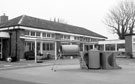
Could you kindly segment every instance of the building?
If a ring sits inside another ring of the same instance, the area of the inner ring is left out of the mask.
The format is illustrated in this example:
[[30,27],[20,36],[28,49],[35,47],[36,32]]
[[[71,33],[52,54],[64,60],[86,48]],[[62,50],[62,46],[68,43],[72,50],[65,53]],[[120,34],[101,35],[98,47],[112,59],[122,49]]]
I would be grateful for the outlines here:
[[[42,53],[43,54],[51,54],[51,58],[57,58],[57,53],[60,46],[60,45],[67,44],[76,44],[80,46],[80,50],[82,51],[87,50],[94,48],[94,45],[98,43],[98,41],[101,41],[106,39],[106,37],[91,31],[84,28],[71,25],[57,22],[45,20],[29,16],[25,15],[24,15],[17,17],[0,24],[0,59],[3,60],[10,56],[15,60],[25,59],[24,58],[24,53],[27,51],[34,51],[36,56],[38,52]],[[3,17],[2,15],[1,17]]]
[[118,40],[108,40],[100,41],[98,42],[99,48],[100,50],[104,51],[115,52],[119,54],[123,54],[124,57],[131,58],[135,58],[135,33],[131,34],[126,34],[125,36],[125,40],[121,40],[117,39]]
[[125,40],[121,40],[117,39],[118,40],[111,40],[99,41],[98,43],[100,50],[105,51],[112,51],[119,52],[120,51],[125,52]]

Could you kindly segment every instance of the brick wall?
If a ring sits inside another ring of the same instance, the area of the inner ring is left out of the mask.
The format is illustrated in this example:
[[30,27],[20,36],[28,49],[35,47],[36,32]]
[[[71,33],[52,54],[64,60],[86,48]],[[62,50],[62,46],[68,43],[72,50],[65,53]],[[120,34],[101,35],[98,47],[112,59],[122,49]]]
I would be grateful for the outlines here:
[[24,53],[25,43],[24,39],[21,39],[19,38],[22,33],[24,33],[24,30],[19,30],[18,33],[18,57],[19,55],[20,59],[24,59]]
[[125,39],[125,49],[126,53],[132,53],[132,36],[126,36]]
[[9,39],[3,39],[3,47],[2,51],[3,59],[1,60],[6,60],[7,57],[9,57]]
[[18,61],[23,58],[24,58],[24,40],[22,39],[20,39],[20,35],[25,31],[23,30],[12,30],[11,33],[12,31],[11,40],[11,56],[15,59],[13,60]]

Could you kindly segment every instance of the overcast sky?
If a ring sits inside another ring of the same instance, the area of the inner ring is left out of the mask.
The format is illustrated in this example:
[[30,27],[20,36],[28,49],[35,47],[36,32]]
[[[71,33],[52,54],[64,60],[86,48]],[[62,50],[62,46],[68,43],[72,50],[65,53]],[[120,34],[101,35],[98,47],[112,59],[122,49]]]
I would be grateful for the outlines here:
[[111,34],[109,29],[103,22],[104,19],[107,13],[112,8],[117,5],[117,3],[121,0],[0,0],[0,15],[3,15],[3,13],[6,13],[7,17],[8,15],[10,19],[21,15],[27,15],[40,18],[49,20],[50,18],[54,18],[54,17],[63,19],[69,24],[78,26],[83,27],[100,34],[105,36],[109,38],[110,39],[117,39],[117,36],[112,34]]

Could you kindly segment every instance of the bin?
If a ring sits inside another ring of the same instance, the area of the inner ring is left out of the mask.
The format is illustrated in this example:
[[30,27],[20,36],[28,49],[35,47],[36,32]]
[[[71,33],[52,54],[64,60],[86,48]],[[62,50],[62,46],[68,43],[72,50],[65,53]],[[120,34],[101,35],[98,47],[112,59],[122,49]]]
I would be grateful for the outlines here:
[[91,50],[88,52],[89,56],[88,57],[89,60],[88,63],[89,61],[88,66],[90,69],[96,69],[100,68],[100,60],[99,51],[97,50]]

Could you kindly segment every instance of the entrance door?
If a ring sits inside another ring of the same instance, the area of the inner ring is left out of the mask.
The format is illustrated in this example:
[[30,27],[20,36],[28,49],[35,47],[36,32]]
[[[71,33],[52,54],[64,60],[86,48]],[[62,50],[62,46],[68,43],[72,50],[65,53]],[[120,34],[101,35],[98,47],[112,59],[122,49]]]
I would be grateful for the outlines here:
[[2,39],[0,39],[0,59],[4,58],[2,56]]

